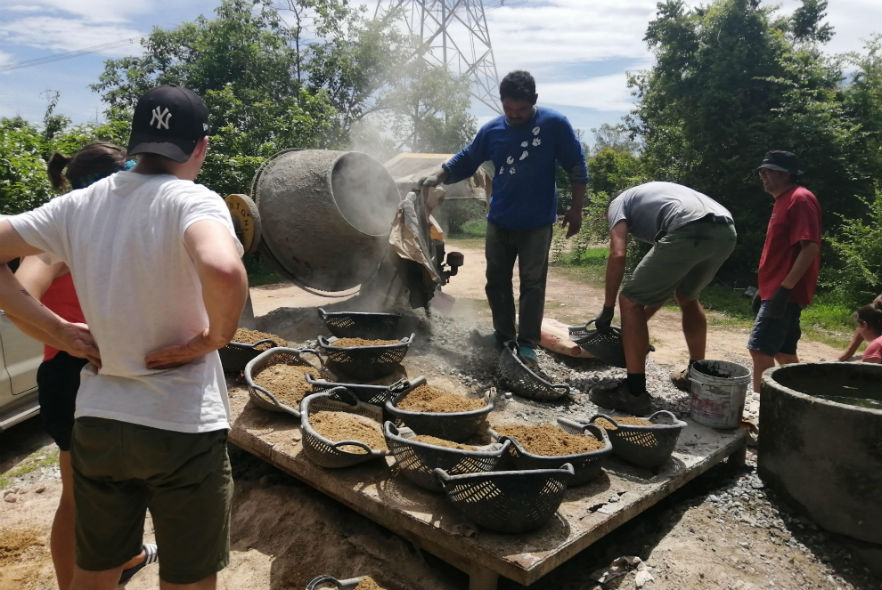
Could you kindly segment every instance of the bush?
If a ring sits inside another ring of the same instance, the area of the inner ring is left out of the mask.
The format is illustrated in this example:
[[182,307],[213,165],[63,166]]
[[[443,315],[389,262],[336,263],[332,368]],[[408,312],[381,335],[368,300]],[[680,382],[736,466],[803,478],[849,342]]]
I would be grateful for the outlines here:
[[847,218],[837,213],[841,221],[838,230],[835,234],[826,236],[832,255],[827,257],[822,265],[820,285],[825,288],[830,296],[848,307],[855,308],[871,301],[882,289],[882,191],[877,189],[872,200],[860,197],[855,198],[866,206],[867,215],[863,218]]
[[461,232],[456,235],[464,237],[482,238],[485,236],[487,224],[486,219],[474,219],[466,222],[462,225]]
[[[442,227],[445,232],[452,234],[460,234],[464,232],[463,227],[467,222],[474,221],[480,221],[484,219],[486,215],[486,207],[483,201],[476,199],[452,199],[443,201],[440,207],[433,211],[433,215]],[[480,235],[484,235],[482,230]]]

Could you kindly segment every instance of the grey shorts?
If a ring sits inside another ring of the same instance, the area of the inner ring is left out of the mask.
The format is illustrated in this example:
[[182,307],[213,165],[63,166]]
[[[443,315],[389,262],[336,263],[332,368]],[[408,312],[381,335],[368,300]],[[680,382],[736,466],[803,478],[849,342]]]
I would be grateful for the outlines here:
[[684,300],[696,300],[703,288],[711,282],[719,269],[734,249],[738,237],[733,224],[700,221],[688,224],[660,238],[643,258],[622,290],[622,295],[643,306],[659,307],[675,294]]
[[795,355],[797,350],[797,343],[801,336],[800,320],[802,307],[795,303],[788,303],[784,316],[779,318],[773,318],[769,314],[770,301],[763,301],[750,334],[747,349],[757,351],[773,357],[779,353],[791,355]]
[[71,456],[74,473],[74,491],[76,507],[76,565],[86,570],[108,570],[122,565],[141,550],[144,523],[147,509],[151,512],[159,553],[159,573],[162,580],[176,584],[193,583],[212,575],[225,567],[229,560],[229,529],[233,482],[226,444],[227,430],[204,433],[180,433],[106,419],[85,417],[75,420]]

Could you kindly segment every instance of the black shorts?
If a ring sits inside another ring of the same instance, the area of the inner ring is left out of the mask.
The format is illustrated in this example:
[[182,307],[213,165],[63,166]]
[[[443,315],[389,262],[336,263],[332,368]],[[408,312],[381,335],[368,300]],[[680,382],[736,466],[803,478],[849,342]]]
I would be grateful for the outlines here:
[[58,352],[56,356],[40,365],[37,372],[37,383],[39,391],[40,414],[45,431],[52,437],[61,450],[69,451],[74,420],[75,402],[80,382],[80,372],[87,360],[71,356],[64,352]]

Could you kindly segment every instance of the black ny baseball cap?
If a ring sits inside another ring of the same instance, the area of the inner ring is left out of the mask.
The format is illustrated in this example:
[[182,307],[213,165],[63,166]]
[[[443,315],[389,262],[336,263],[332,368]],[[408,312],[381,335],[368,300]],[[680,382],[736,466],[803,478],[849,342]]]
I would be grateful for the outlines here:
[[208,112],[203,100],[193,91],[175,85],[167,85],[154,88],[140,97],[134,112],[131,133],[127,151],[129,155],[148,153],[157,154],[178,162],[184,162],[188,160],[197,142],[209,133]]
[[764,168],[781,172],[786,172],[792,175],[797,176],[803,173],[799,168],[799,162],[796,154],[788,151],[780,150],[773,150],[766,153],[761,163],[757,168],[757,170]]

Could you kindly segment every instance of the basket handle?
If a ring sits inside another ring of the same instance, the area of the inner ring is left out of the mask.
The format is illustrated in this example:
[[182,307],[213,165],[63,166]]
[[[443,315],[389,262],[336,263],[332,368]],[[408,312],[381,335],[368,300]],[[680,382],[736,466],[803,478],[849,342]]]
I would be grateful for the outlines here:
[[267,396],[269,397],[269,401],[278,408],[287,411],[287,409],[270,391],[259,385],[255,383],[251,385],[256,395],[260,397]]
[[336,442],[330,446],[336,450],[343,446],[354,446],[359,447],[363,449],[369,454],[377,453],[378,451],[372,448],[364,442],[355,440],[346,440],[342,441]]
[[412,335],[402,338],[401,341],[402,343],[411,344],[415,336],[415,332],[414,332],[410,334]]
[[422,375],[411,380],[401,379],[389,386],[389,392],[394,395],[417,387],[426,383],[426,378]]
[[567,473],[572,476],[575,472],[574,467],[571,463],[567,462],[562,465],[559,469]]
[[354,406],[358,405],[359,401],[356,395],[349,389],[344,386],[338,386],[340,385],[330,388],[324,392],[327,396],[334,399],[348,404]]
[[549,387],[556,390],[561,390],[563,394],[567,394],[569,393],[571,389],[569,385],[563,384],[550,384]]
[[434,468],[432,471],[443,489],[446,490],[450,477],[444,469],[440,468]]
[[608,421],[613,424],[617,428],[619,428],[619,424],[611,417],[607,415],[602,413],[598,413],[590,418],[589,422],[594,423],[597,419],[602,418]]
[[559,417],[557,420],[559,424],[563,424],[572,428],[585,432],[585,431],[589,432],[601,440],[606,443],[610,440],[605,429],[601,428],[595,424],[591,423],[586,423],[573,420],[566,418]]
[[392,421],[388,420],[384,422],[384,434],[388,437],[401,437],[405,435],[415,435],[416,433],[408,427],[404,426],[399,427]]
[[317,341],[320,347],[326,347],[330,345],[330,343],[324,336],[320,335],[317,336]]
[[310,348],[303,348],[301,349],[297,349],[298,353],[302,354],[303,353],[308,353],[312,354],[316,356],[320,364],[320,366],[324,367],[324,360],[321,356],[317,350]]
[[329,587],[329,590],[342,590],[343,586],[343,581],[337,579],[329,575],[322,575],[313,579],[306,585],[305,590],[316,590],[320,587],[328,587],[329,583],[334,586]]
[[311,373],[306,373],[305,378],[308,384],[312,385],[314,387],[317,385],[326,385],[331,383],[323,379],[315,379]]
[[273,346],[271,348],[279,347],[280,346],[274,339],[264,338],[251,343],[247,343],[235,341],[230,341],[227,345],[238,345],[243,347],[247,347],[252,349],[256,348],[256,346],[267,343],[269,343]]
[[667,410],[662,409],[655,412],[650,415],[646,419],[652,422],[656,416],[660,416],[669,418],[671,420],[671,424],[678,425],[683,422],[677,418],[673,413]]
[[323,308],[319,307],[320,308],[317,308],[318,315],[320,319],[325,320],[327,317],[327,313]]

